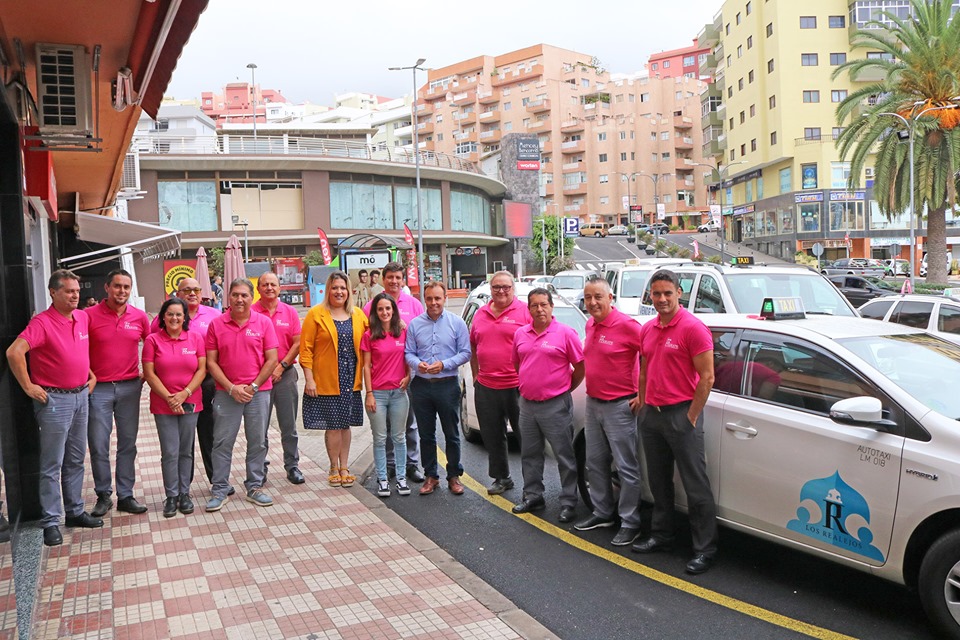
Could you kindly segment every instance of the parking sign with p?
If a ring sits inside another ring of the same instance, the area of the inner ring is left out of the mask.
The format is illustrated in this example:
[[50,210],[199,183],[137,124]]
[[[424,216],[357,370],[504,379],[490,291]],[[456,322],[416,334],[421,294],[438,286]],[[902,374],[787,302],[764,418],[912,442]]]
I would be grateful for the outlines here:
[[579,230],[580,222],[579,218],[572,218],[568,217],[563,219],[564,237],[577,237],[579,234]]

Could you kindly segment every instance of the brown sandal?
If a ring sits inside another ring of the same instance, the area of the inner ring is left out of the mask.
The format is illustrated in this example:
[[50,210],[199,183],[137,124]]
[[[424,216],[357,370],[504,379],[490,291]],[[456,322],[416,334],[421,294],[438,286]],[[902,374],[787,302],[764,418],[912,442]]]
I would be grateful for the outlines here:
[[340,468],[340,486],[347,488],[352,487],[355,482],[356,478],[354,475],[350,474],[348,468]]
[[342,485],[343,479],[336,468],[331,467],[328,478],[328,482],[329,486],[334,487],[341,487]]

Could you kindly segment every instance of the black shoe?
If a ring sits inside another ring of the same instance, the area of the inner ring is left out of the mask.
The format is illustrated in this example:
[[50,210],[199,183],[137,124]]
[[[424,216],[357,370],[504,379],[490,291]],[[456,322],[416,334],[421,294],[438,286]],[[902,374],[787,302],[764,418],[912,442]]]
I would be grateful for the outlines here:
[[600,528],[606,528],[614,526],[614,518],[603,518],[592,514],[589,518],[574,525],[575,530],[584,531]]
[[65,519],[65,523],[66,527],[73,528],[77,527],[82,528],[98,528],[103,527],[103,520],[100,518],[92,516],[84,512],[78,516],[67,516]]
[[406,479],[413,482],[420,483],[424,482],[425,478],[424,474],[414,465],[408,465],[406,472]]
[[44,545],[49,546],[58,546],[62,544],[63,538],[58,526],[48,526],[43,529],[43,537]]
[[671,543],[660,541],[653,537],[652,537],[633,545],[631,549],[633,552],[638,553],[645,554],[671,551],[673,547]]
[[512,507],[511,511],[516,514],[520,514],[543,510],[545,507],[545,503],[542,497],[535,497],[531,498],[525,499],[522,502],[518,503]]
[[0,514],[0,533],[9,531],[10,527],[9,523],[6,517],[2,514]]
[[573,521],[575,517],[575,508],[568,506],[563,506],[561,508],[558,520],[561,523],[568,523]]
[[688,574],[696,575],[704,573],[710,568],[713,563],[713,558],[704,554],[696,554],[687,564],[685,569]]
[[114,505],[109,493],[97,494],[97,500],[96,504],[90,513],[95,517],[101,517],[107,514]]
[[301,471],[296,467],[292,467],[287,473],[287,478],[290,483],[295,484],[305,484],[305,479]]
[[611,542],[612,545],[617,546],[625,546],[630,545],[639,537],[641,532],[639,528],[628,527],[622,526]]
[[234,487],[232,486],[230,486],[227,493],[227,496],[231,496],[235,495],[236,491]]
[[185,515],[190,514],[194,512],[194,504],[189,494],[181,494],[178,499],[178,507],[180,512]]
[[514,488],[514,482],[511,478],[507,477],[508,478],[496,479],[487,490],[488,495],[501,495],[506,491]]
[[148,512],[148,507],[139,503],[132,495],[124,498],[120,498],[117,503],[117,511],[133,514],[142,514]]
[[178,497],[169,497],[164,500],[163,515],[165,518],[169,518],[173,517],[177,514],[178,506]]

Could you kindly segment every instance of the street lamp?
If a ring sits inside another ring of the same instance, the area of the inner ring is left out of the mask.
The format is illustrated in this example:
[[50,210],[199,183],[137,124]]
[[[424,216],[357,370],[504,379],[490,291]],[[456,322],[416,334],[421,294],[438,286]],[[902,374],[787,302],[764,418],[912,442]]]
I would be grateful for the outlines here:
[[249,262],[248,223],[247,219],[240,221],[239,216],[235,215],[232,218],[233,227],[242,226],[244,230],[244,261],[245,263]]
[[[879,116],[892,116],[903,122],[908,131],[908,147],[910,194],[910,269],[909,276],[911,293],[915,289],[916,256],[915,233],[916,224],[915,219],[915,178],[914,145],[916,122],[925,114],[933,111],[958,108],[957,104],[930,107],[916,114],[911,113],[909,120],[900,114],[892,112],[882,112],[872,115]],[[922,103],[914,103],[914,108]]]
[[250,63],[245,66],[251,70],[251,88],[252,104],[253,126],[253,132],[254,142],[257,138],[256,115],[256,105],[255,72],[258,66],[254,63]]
[[541,216],[542,232],[541,246],[541,250],[543,262],[543,275],[546,276],[547,274],[547,257],[548,241],[546,235],[546,225],[545,216]]
[[653,182],[655,191],[654,200],[654,212],[651,212],[651,226],[653,229],[655,240],[659,240],[660,228],[653,226],[654,220],[654,214],[658,213],[658,205],[660,201],[659,188],[660,174],[648,174],[640,170],[636,175],[640,175],[649,179]]
[[417,109],[417,70],[426,70],[421,65],[425,62],[425,58],[419,58],[414,65],[403,67],[391,67],[387,70],[396,71],[411,70],[413,91],[412,100],[412,123],[415,169],[418,248],[417,254],[418,266],[419,298],[424,304],[424,279],[425,273],[423,263],[423,248],[421,196],[420,162]]
[[692,163],[696,166],[702,166],[710,168],[712,171],[717,173],[718,181],[718,188],[721,192],[720,202],[721,214],[720,236],[721,238],[720,255],[721,265],[725,260],[725,248],[726,228],[724,212],[724,196],[725,192],[723,183],[729,175],[729,170],[734,166],[740,164],[747,164],[747,161],[734,161],[726,164],[719,168],[709,164],[703,163]]
[[[630,186],[630,182],[638,175],[643,175],[642,172],[635,172],[627,174],[627,173],[618,172],[622,179],[627,185],[628,196],[627,207],[628,214],[627,221],[627,225],[632,222],[630,215],[632,211],[632,198]],[[620,223],[619,214],[618,216],[618,224]]]

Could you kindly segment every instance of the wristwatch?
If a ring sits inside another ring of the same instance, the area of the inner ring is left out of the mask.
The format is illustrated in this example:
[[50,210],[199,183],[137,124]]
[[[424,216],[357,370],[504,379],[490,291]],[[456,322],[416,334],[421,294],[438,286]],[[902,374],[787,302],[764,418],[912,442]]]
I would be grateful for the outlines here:
[[284,370],[288,370],[292,365],[282,360],[281,360],[279,364]]
[[255,383],[251,383],[250,386],[254,393],[257,393],[259,390],[259,385],[258,385]]

